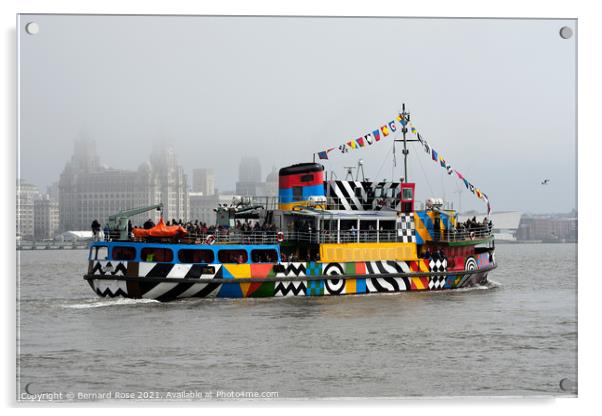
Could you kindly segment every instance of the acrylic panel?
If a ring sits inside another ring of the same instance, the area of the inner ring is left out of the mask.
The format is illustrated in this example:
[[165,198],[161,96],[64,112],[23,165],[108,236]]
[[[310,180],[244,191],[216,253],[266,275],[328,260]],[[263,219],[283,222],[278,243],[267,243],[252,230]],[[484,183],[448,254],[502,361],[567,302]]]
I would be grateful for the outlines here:
[[527,19],[366,17],[59,15],[18,15],[18,178],[17,191],[18,309],[18,400],[165,400],[369,398],[476,396],[575,396],[577,392],[577,173],[576,95],[577,21],[573,19]]

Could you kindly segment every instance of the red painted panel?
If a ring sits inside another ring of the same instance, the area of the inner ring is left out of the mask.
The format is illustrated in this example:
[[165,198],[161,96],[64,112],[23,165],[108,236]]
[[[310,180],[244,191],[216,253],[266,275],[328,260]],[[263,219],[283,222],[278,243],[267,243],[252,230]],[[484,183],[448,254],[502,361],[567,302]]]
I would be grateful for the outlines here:
[[[319,171],[317,172],[312,172],[295,174],[280,176],[279,179],[279,188],[284,189],[290,188],[296,186],[310,186],[322,184],[324,181],[324,171]],[[310,181],[302,182],[300,178],[311,175],[314,178]]]
[[448,270],[451,271],[457,271],[464,270],[464,266],[465,258],[464,256],[450,256],[452,257],[448,257]]
[[256,278],[266,278],[272,270],[273,266],[273,264],[252,264],[250,265],[251,277]]

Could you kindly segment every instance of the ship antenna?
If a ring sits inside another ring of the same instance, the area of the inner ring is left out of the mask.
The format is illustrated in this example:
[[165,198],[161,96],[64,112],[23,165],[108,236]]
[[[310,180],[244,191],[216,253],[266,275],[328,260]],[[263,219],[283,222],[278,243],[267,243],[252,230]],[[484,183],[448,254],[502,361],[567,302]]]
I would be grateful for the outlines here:
[[407,159],[409,152],[407,148],[407,142],[406,135],[408,131],[407,126],[410,120],[410,113],[406,112],[405,107],[405,103],[402,104],[402,111],[400,114],[405,123],[402,124],[402,128],[403,140],[395,139],[394,142],[403,141],[403,150],[402,152],[404,156],[404,182],[408,183],[407,163]]
[[354,180],[353,175],[353,169],[355,169],[355,167],[351,166],[347,166],[343,168],[347,169],[346,170],[346,176],[345,180],[349,180],[353,181]]

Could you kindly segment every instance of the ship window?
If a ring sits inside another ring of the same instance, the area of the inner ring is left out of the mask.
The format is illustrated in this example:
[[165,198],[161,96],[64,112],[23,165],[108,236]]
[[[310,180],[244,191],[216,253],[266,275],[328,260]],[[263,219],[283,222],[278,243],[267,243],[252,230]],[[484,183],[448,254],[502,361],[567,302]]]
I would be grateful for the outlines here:
[[406,200],[410,200],[413,199],[413,195],[412,188],[403,188],[403,190],[402,199]]
[[251,258],[253,263],[276,263],[278,258],[277,253],[275,249],[256,249],[251,251]]
[[212,263],[214,260],[214,254],[212,250],[208,250],[206,249],[202,250],[194,249],[183,249],[178,251],[178,258],[181,263]]
[[246,250],[224,249],[225,250],[220,250],[218,254],[218,258],[221,263],[239,263],[237,264],[247,263],[248,257]]
[[313,181],[314,177],[314,175],[312,174],[301,175],[300,180],[302,182],[309,182]]
[[293,186],[293,200],[296,201],[302,201],[303,199],[303,187],[299,186],[295,186],[294,188]]
[[114,246],[112,249],[112,260],[134,260],[136,256],[136,250],[134,247],[126,246]]
[[393,220],[380,220],[379,225],[381,230],[395,230],[395,221]]
[[142,261],[149,262],[171,262],[173,259],[173,253],[171,249],[162,248],[156,247],[147,247],[142,249],[141,253],[141,257]]
[[90,248],[90,260],[107,260],[108,254],[108,248],[105,246],[95,246]]

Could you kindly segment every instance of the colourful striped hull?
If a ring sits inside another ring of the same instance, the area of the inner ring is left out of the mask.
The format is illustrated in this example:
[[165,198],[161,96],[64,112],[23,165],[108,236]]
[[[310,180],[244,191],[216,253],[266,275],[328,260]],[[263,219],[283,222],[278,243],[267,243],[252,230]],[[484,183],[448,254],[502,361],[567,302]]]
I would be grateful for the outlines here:
[[447,260],[388,261],[334,263],[314,263],[248,264],[235,265],[229,264],[195,265],[130,262],[90,261],[88,273],[84,277],[99,296],[108,297],[148,298],[164,301],[195,297],[208,298],[245,298],[299,296],[322,296],[419,291],[434,291],[456,289],[486,283],[488,272],[496,267],[493,257],[490,253],[482,253],[448,264]]

